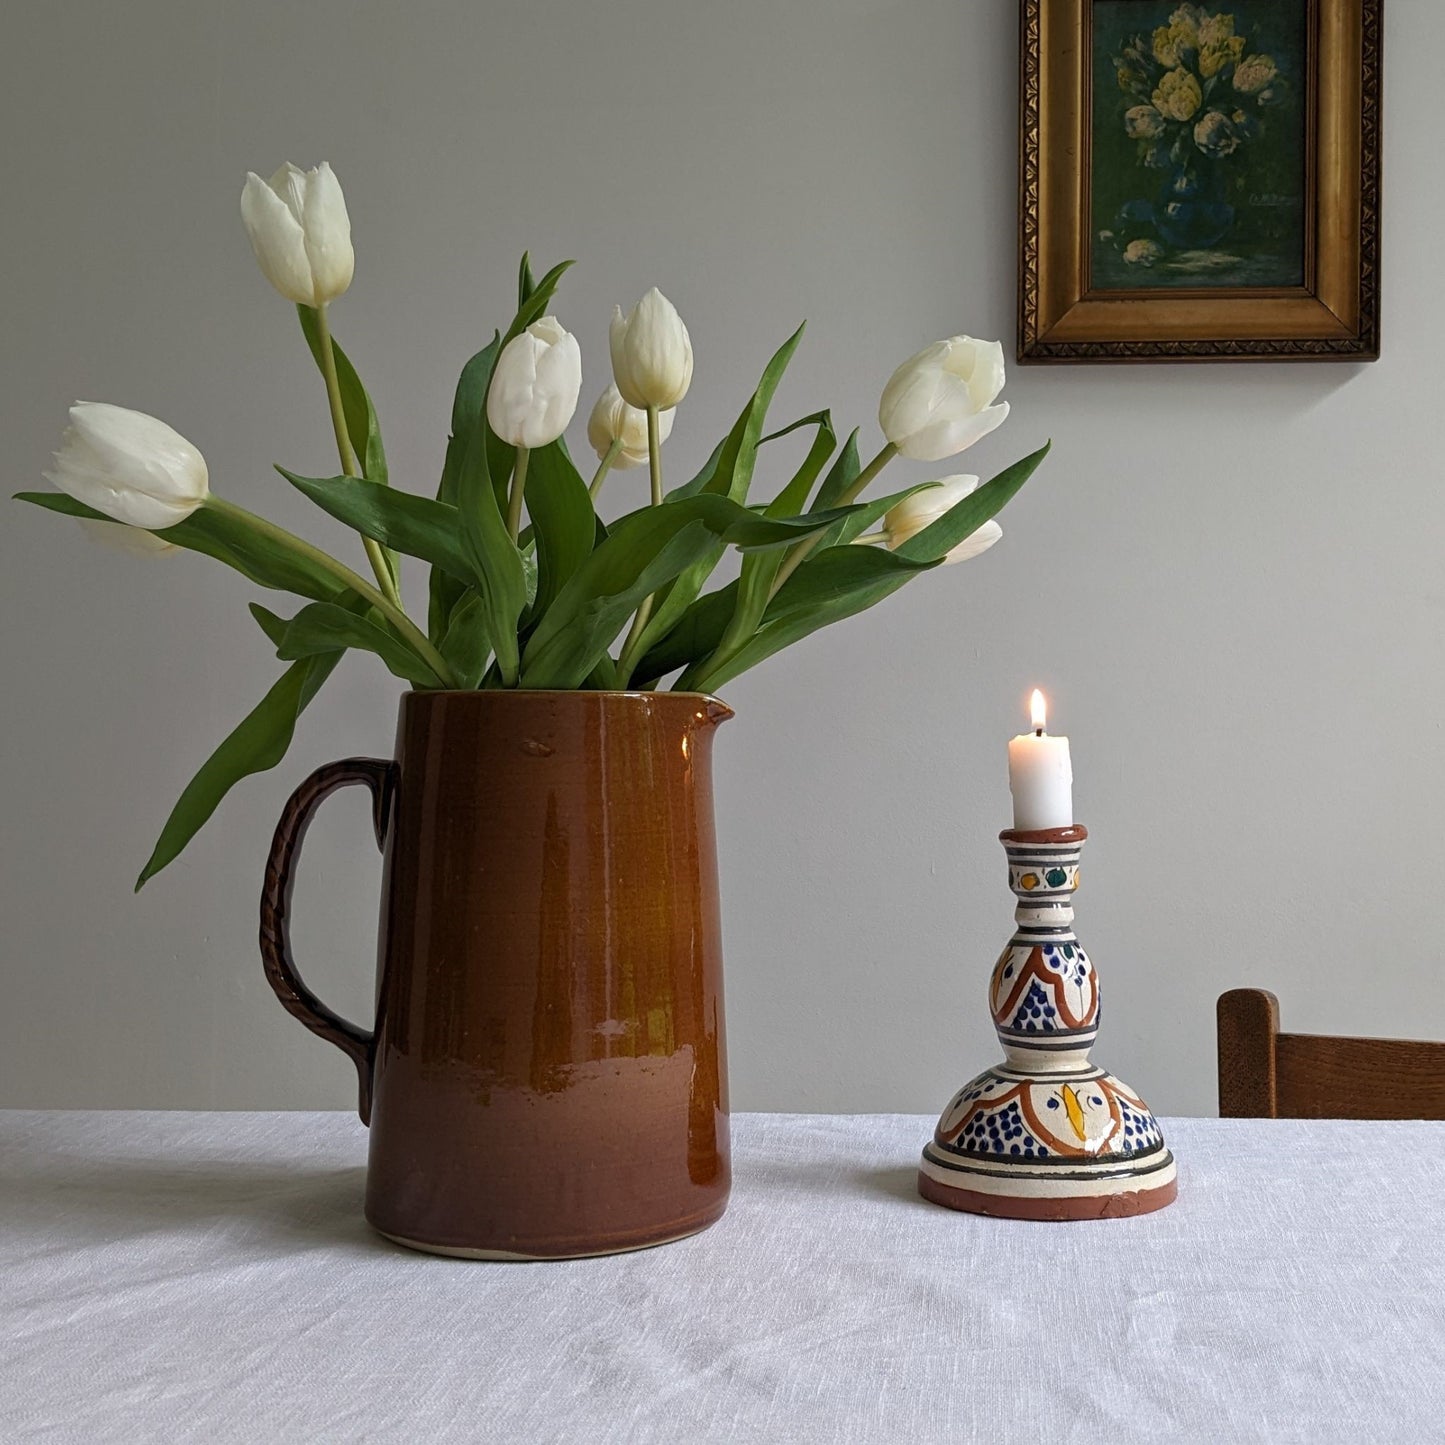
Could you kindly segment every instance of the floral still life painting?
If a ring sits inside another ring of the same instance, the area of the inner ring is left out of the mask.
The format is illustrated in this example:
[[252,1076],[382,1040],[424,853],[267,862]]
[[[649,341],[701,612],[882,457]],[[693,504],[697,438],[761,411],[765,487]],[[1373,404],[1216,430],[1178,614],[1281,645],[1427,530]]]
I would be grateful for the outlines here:
[[1238,0],[1228,12],[1199,5],[1137,0],[1097,0],[1092,10],[1091,285],[1095,290],[1296,288],[1306,281],[1308,241],[1306,219],[1308,0]]

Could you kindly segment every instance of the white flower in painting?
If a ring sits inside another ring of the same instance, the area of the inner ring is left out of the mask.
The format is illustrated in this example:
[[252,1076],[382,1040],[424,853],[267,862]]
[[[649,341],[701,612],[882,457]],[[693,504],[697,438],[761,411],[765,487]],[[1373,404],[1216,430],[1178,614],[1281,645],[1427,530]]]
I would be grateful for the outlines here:
[[1188,69],[1178,68],[1162,76],[1152,96],[1153,106],[1167,119],[1178,122],[1186,122],[1196,114],[1203,102],[1203,93],[1198,79]]
[[1128,244],[1123,253],[1124,262],[1133,265],[1151,266],[1164,256],[1164,248],[1158,243],[1149,239],[1139,239]]
[[1125,125],[1127,134],[1133,139],[1152,139],[1164,134],[1165,122],[1163,115],[1152,105],[1141,105],[1130,107],[1125,114]]
[[1255,54],[1240,62],[1235,69],[1234,78],[1234,87],[1243,94],[1256,94],[1262,91],[1273,82],[1278,73],[1277,65],[1269,55]]
[[1194,128],[1193,134],[1196,145],[1205,154],[1215,158],[1222,158],[1232,154],[1239,148],[1241,137],[1230,119],[1220,112],[1213,110],[1201,118]]

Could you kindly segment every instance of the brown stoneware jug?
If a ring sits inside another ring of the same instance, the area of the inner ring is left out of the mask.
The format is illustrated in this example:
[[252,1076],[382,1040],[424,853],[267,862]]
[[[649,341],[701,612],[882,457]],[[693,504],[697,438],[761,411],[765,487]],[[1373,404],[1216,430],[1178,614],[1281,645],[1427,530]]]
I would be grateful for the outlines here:
[[[402,699],[395,761],[352,759],[320,768],[292,795],[273,839],[261,904],[261,947],[268,979],[286,1009],[353,1059],[360,1077],[360,1117],[371,1126],[365,1215],[381,1234],[424,1251],[481,1258],[564,1258],[641,1248],[698,1232],[724,1213],[730,1182],[720,933],[711,779],[712,730],[732,712],[717,700],[694,693],[411,692]],[[325,796],[350,782],[367,786],[384,859],[377,1016],[371,1032],[339,1018],[306,988],[291,957],[287,920],[296,857],[309,820]]]

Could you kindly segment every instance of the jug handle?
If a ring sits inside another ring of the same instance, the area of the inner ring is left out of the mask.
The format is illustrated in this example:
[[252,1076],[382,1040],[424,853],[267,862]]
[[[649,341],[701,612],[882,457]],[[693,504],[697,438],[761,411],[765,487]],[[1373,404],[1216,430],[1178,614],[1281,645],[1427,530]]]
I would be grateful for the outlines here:
[[305,985],[296,967],[289,938],[289,915],[295,868],[303,838],[319,805],[330,793],[350,784],[364,784],[372,793],[373,821],[378,844],[384,847],[395,788],[395,764],[378,759],[352,758],[319,767],[292,794],[278,823],[267,861],[260,910],[260,948],[268,982],[284,1008],[317,1035],[339,1047],[356,1065],[359,1083],[358,1112],[363,1123],[370,1123],[374,1034],[346,1020],[330,1009]]

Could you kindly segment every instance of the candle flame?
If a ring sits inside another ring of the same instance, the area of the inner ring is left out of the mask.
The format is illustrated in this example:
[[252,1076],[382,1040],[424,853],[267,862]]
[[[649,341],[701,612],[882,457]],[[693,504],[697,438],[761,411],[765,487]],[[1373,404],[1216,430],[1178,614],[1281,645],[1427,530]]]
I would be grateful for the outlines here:
[[1031,725],[1036,732],[1044,730],[1046,726],[1046,705],[1044,696],[1040,690],[1036,688],[1032,692],[1030,703]]

